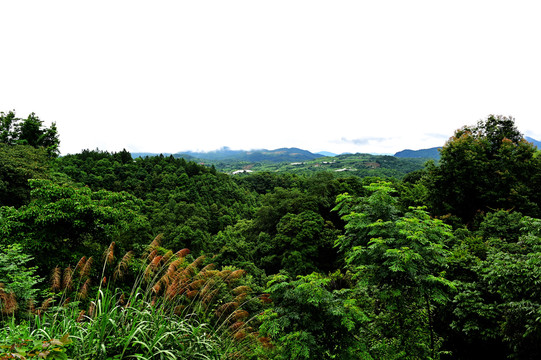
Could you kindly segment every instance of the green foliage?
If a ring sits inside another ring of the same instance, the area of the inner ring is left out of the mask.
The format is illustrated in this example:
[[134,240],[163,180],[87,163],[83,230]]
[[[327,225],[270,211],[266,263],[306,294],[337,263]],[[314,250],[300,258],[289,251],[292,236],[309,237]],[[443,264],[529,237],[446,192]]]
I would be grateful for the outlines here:
[[328,249],[332,248],[333,240],[337,233],[325,223],[323,218],[317,213],[310,211],[306,211],[297,215],[289,214],[289,213],[282,217],[277,225],[277,234],[274,239],[277,244],[272,251],[281,251],[283,254],[281,261],[280,268],[292,274],[308,274],[318,269],[321,265],[325,263],[325,259],[328,255]]
[[457,216],[465,223],[470,223],[479,212],[485,212],[491,209],[514,209],[534,216],[539,215],[539,197],[537,189],[539,189],[539,172],[540,166],[539,159],[534,157],[535,147],[522,138],[522,134],[516,129],[513,118],[492,115],[472,127],[467,126],[456,131],[454,135],[441,150],[440,166],[431,166],[426,181],[429,193],[428,199],[432,208],[437,214],[444,215],[449,213]]
[[13,335],[9,333],[4,338],[4,340],[0,340],[0,359],[19,359],[23,360],[38,359],[63,360],[68,360],[67,351],[66,346],[70,345],[72,341],[67,334],[59,339],[41,340],[28,338],[13,340]]
[[520,236],[522,231],[523,223],[523,215],[519,212],[513,211],[500,210],[488,213],[480,220],[482,220],[478,227],[480,229],[476,232],[485,239],[502,240],[510,244],[518,242]]
[[479,233],[486,242],[485,256],[474,261],[466,261],[461,263],[464,275],[458,285],[458,291],[453,301],[453,317],[451,321],[452,328],[464,337],[462,347],[492,347],[495,354],[499,351],[507,353],[509,357],[521,359],[535,359],[541,357],[541,327],[539,322],[541,311],[540,291],[541,257],[541,235],[540,230],[541,220],[523,217],[519,214],[500,211],[492,214],[488,214],[480,225]]
[[[0,249],[0,287],[4,291],[14,294],[18,302],[24,304],[35,297],[38,290],[35,286],[42,280],[35,274],[36,267],[27,267],[27,265],[32,259],[32,257],[23,253],[22,246],[16,243],[8,245],[4,248]],[[0,308],[2,308],[1,301],[0,299]]]
[[[128,151],[113,153],[96,150],[54,159],[47,155],[58,144],[54,125],[48,130],[34,114],[23,120],[2,112],[0,134],[0,270],[0,336],[9,350],[32,353],[31,346],[53,346],[52,340],[69,334],[74,346],[58,346],[48,354],[80,359],[173,359],[180,358],[313,359],[453,359],[500,358],[533,359],[540,358],[541,330],[540,324],[541,220],[527,217],[540,215],[541,157],[522,138],[511,118],[492,116],[476,125],[459,129],[442,150],[441,163],[407,160],[362,154],[322,158],[302,163],[217,163],[207,166],[168,155],[133,159]],[[237,165],[256,172],[228,177],[215,169],[237,170]],[[143,243],[151,233],[163,233],[163,245],[156,240],[148,249]],[[113,252],[134,249],[115,264]],[[41,296],[47,297],[40,307],[27,300]],[[36,274],[51,276],[51,281],[40,282]],[[101,270],[91,266],[103,257]],[[206,259],[210,257],[220,270],[216,270]]]
[[[331,269],[333,257],[331,250],[336,231],[330,222],[325,222],[322,216],[310,210],[306,210],[297,214],[288,212],[282,216],[278,215],[276,220],[268,220],[270,225],[274,221],[278,221],[274,229],[267,229],[274,234],[263,241],[265,232],[259,233],[259,242],[256,252],[261,267],[271,273],[275,273],[281,268],[292,274],[307,274],[318,269]],[[258,216],[256,220],[262,220]]]
[[[253,182],[250,176],[243,177],[239,183],[252,187],[262,193],[257,204],[253,209],[253,218],[249,221],[243,221],[241,227],[230,227],[209,240],[206,252],[219,253],[220,259],[230,259],[231,264],[240,264],[233,259],[250,262],[268,274],[275,274],[281,269],[285,269],[292,275],[304,275],[314,271],[328,272],[337,269],[337,254],[332,244],[343,225],[338,215],[331,211],[336,195],[343,191],[350,191],[355,194],[363,190],[360,179],[350,178],[338,178],[330,174],[321,173],[310,177],[271,175],[268,182],[263,182],[260,175],[254,175]],[[289,188],[279,187],[269,188],[277,184],[289,185]],[[234,248],[237,252],[233,253]]]
[[424,181],[427,174],[426,168],[418,171],[412,172],[403,177],[403,181],[395,185],[397,189],[400,207],[402,211],[406,211],[410,207],[415,207],[424,206],[429,203],[428,199],[429,193]]
[[337,197],[335,209],[346,223],[345,228],[345,233],[337,238],[335,245],[343,253],[347,252],[353,247],[361,245],[366,246],[371,237],[377,235],[379,236],[397,219],[399,212],[397,199],[392,194],[396,192],[392,187],[390,182],[381,182],[377,183],[372,183],[364,187],[371,195],[358,198],[345,193]]
[[49,162],[45,150],[25,145],[19,145],[9,146],[0,142],[0,206],[13,206],[18,207],[30,201],[30,188],[28,184],[28,179],[39,179],[48,178]]
[[271,172],[257,172],[249,175],[238,176],[232,177],[236,182],[246,188],[259,194],[265,194],[272,191],[276,188],[287,188],[298,187],[300,180],[299,176],[289,173],[281,173],[279,174]]
[[[203,256],[193,260],[186,248],[176,253],[161,247],[158,236],[145,251],[143,259],[134,257],[131,251],[118,261],[114,260],[115,244],[111,244],[105,254],[101,276],[97,276],[89,270],[92,264],[91,259],[82,258],[76,266],[53,271],[51,291],[52,296],[39,308],[31,309],[26,315],[27,321],[17,322],[15,317],[5,321],[5,327],[0,332],[5,340],[6,348],[29,352],[28,346],[56,342],[49,340],[62,336],[67,341],[73,341],[74,346],[67,349],[50,350],[59,356],[80,359],[122,359],[127,358],[150,359],[212,359],[248,357],[258,347],[257,336],[252,327],[255,323],[246,309],[261,310],[260,299],[252,296],[251,283],[244,270],[228,268],[216,271],[211,263],[205,265]],[[87,286],[91,283],[101,284],[98,286]]]
[[434,323],[434,313],[437,307],[447,302],[449,294],[455,287],[454,283],[445,277],[446,260],[449,255],[446,245],[452,238],[451,228],[440,220],[431,218],[423,208],[414,208],[403,216],[398,218],[396,200],[390,194],[394,191],[388,183],[371,184],[366,189],[374,193],[364,199],[356,200],[346,195],[338,198],[338,208],[347,223],[344,236],[339,237],[336,244],[345,254],[347,266],[353,271],[360,293],[375,301],[368,309],[368,315],[372,319],[365,335],[371,354],[377,358],[385,358],[402,353],[399,358],[439,358],[440,353],[441,339],[435,332]]
[[51,127],[47,128],[43,126],[43,121],[32,112],[26,119],[17,118],[14,111],[9,111],[8,113],[0,112],[0,142],[9,145],[29,145],[36,148],[44,148],[50,156],[58,156],[59,152],[59,140],[56,125],[53,121]]
[[[49,180],[30,180],[32,201],[19,209],[0,207],[0,243],[4,245],[17,242],[23,246],[24,252],[34,257],[34,262],[39,266],[40,270],[52,268],[59,263],[66,264],[75,261],[85,254],[101,255],[109,243],[114,239],[124,248],[130,248],[134,245],[143,244],[144,239],[148,237],[148,221],[140,213],[141,201],[126,193],[116,193],[105,191],[92,192],[89,188],[81,188],[66,184],[56,184]],[[40,256],[44,254],[51,254],[52,256]]]
[[[128,298],[129,305],[121,306],[119,302],[123,301],[118,294],[112,294],[107,290],[100,293],[94,301],[94,313],[86,316],[81,316],[77,308],[61,308],[52,313],[46,313],[43,318],[35,317],[29,324],[11,325],[0,332],[4,336],[0,343],[0,360],[5,350],[7,358],[36,359],[40,358],[51,359],[123,359],[127,358],[150,359],[220,359],[222,354],[226,352],[231,342],[226,338],[221,339],[214,329],[204,323],[199,322],[195,316],[179,317],[162,305],[154,307],[142,293]],[[66,333],[59,341],[53,338],[60,333]],[[65,348],[70,342],[74,345]]]
[[126,151],[111,154],[107,152],[86,150],[79,154],[66,156],[56,160],[56,170],[65,172],[75,181],[85,184],[94,190],[125,191],[142,200],[145,204],[141,209],[151,223],[152,229],[157,233],[163,233],[169,247],[188,247],[197,252],[205,250],[212,237],[237,221],[250,216],[255,200],[255,195],[238,185],[226,175],[217,173],[210,168],[180,159],[161,156],[131,159],[131,155]]
[[272,351],[272,358],[279,359],[355,359],[362,351],[362,342],[354,335],[360,326],[369,320],[352,296],[350,290],[337,288],[338,283],[347,281],[342,274],[336,273],[329,277],[323,276],[315,273],[307,276],[300,276],[294,281],[283,275],[276,275],[268,284],[268,291],[275,304],[273,308],[266,311],[260,318],[262,322],[260,329],[261,333],[272,338],[275,347]]

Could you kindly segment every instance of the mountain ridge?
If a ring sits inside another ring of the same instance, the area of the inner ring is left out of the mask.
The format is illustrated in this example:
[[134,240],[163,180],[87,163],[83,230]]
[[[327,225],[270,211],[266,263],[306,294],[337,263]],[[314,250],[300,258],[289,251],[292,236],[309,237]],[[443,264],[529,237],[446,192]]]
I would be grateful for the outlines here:
[[[207,152],[198,152],[190,151],[178,152],[173,154],[169,153],[161,153],[165,156],[172,156],[176,158],[184,158],[192,160],[223,161],[241,161],[258,162],[263,161],[276,162],[299,161],[304,161],[313,160],[317,158],[324,157],[325,155],[313,153],[309,151],[294,147],[290,148],[280,148],[272,150],[265,149],[243,150],[233,150],[226,147],[224,148]],[[160,154],[146,153],[132,153],[133,158],[149,156],[156,156]]]
[[[325,151],[320,151],[315,153],[302,149],[294,147],[287,148],[285,147],[272,150],[264,149],[242,150],[232,150],[227,147],[207,152],[185,151],[174,153],[160,153],[138,152],[131,153],[133,158],[152,156],[172,156],[179,159],[181,157],[187,160],[200,161],[236,161],[259,162],[297,162],[308,161],[324,157],[335,157],[340,155]],[[422,158],[439,160],[440,156],[439,150],[442,146],[416,150],[406,149],[397,152],[391,156],[402,158]],[[525,139],[533,144],[539,149],[541,149],[541,142],[530,137],[526,136]]]
[[403,158],[422,158],[439,159],[440,157],[439,149],[441,149],[441,147],[435,147],[431,148],[415,150],[406,149],[398,152],[393,155],[393,156]]

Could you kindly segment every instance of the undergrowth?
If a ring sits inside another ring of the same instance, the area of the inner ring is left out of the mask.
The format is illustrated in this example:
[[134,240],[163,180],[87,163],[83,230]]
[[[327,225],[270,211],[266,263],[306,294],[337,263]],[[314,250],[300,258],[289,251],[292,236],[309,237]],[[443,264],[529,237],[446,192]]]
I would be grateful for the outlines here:
[[[189,250],[185,249],[174,253],[160,247],[158,236],[138,259],[130,251],[115,263],[114,242],[106,251],[100,277],[92,276],[99,270],[93,269],[94,259],[83,257],[75,267],[54,268],[51,278],[51,295],[38,308],[31,302],[23,313],[20,305],[13,305],[14,299],[0,293],[0,305],[4,327],[0,331],[0,359],[32,359],[36,358],[59,359],[231,359],[252,358],[260,348],[270,346],[268,339],[259,337],[252,323],[256,321],[245,308],[260,309],[263,303],[270,301],[267,295],[256,297],[242,279],[246,274],[244,270],[224,269],[217,271],[211,263],[203,267],[204,256],[188,262]],[[34,346],[42,346],[48,353],[37,353],[29,349]]]

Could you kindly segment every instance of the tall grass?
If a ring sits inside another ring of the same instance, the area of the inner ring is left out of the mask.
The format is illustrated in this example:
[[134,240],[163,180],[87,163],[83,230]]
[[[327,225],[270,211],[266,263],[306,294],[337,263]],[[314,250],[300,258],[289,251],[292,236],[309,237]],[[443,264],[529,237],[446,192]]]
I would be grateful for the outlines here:
[[211,264],[201,268],[204,258],[187,261],[188,250],[184,249],[175,254],[159,247],[159,237],[148,248],[143,259],[135,259],[132,253],[128,253],[115,265],[113,255],[114,243],[110,246],[105,255],[100,277],[93,287],[90,274],[93,260],[84,258],[72,269],[54,269],[52,279],[52,290],[57,291],[55,306],[47,309],[42,306],[34,311],[30,321],[26,323],[9,322],[3,333],[12,338],[18,334],[35,339],[49,340],[67,335],[72,341],[66,353],[73,359],[223,359],[248,357],[250,352],[258,345],[258,335],[250,325],[254,320],[242,306],[259,300],[250,294],[250,288],[240,283],[245,271],[231,269],[215,270]]

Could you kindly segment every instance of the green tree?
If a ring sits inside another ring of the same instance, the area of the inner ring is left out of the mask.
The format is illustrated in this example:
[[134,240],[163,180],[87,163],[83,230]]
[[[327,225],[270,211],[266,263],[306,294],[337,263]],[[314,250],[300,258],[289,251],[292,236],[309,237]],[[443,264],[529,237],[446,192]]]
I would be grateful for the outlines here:
[[37,149],[27,145],[21,145],[11,146],[0,143],[0,206],[13,206],[18,207],[30,201],[30,188],[28,184],[28,179],[41,179],[49,177],[48,173],[50,168],[48,157],[44,149]]
[[266,251],[260,251],[262,264],[269,273],[276,273],[282,268],[292,275],[306,275],[314,271],[327,272],[331,270],[334,264],[335,256],[333,249],[333,241],[337,234],[331,222],[325,222],[322,216],[312,211],[304,211],[299,214],[288,213],[282,217],[276,227],[277,233],[271,240],[271,246],[265,246]]
[[15,126],[17,120],[13,111],[7,112],[9,113],[0,112],[0,142],[9,145],[14,145],[16,141],[17,137]]
[[34,262],[39,266],[39,270],[43,273],[59,264],[67,264],[76,262],[83,255],[99,257],[113,240],[124,250],[134,248],[141,249],[149,236],[149,227],[148,220],[141,213],[142,202],[129,194],[104,191],[93,192],[88,188],[82,188],[67,184],[57,184],[49,180],[30,180],[32,202],[17,209],[9,207],[0,207],[0,243],[4,246],[14,242],[20,243],[24,247],[24,252],[34,257]]
[[[480,241],[472,248],[472,241],[459,243],[455,246],[452,264],[455,273],[461,274],[457,287],[457,292],[449,309],[449,322],[453,332],[449,332],[449,339],[453,341],[457,357],[466,359],[478,356],[486,356],[492,358],[537,359],[541,356],[541,326],[539,321],[541,314],[540,288],[541,260],[541,220],[527,217],[515,212],[500,211],[485,215],[476,236]],[[480,244],[484,247],[482,252],[475,251]]]
[[475,126],[466,126],[456,131],[454,135],[441,150],[441,158],[438,166],[430,166],[426,180],[429,194],[428,198],[433,211],[440,215],[451,214],[459,217],[463,222],[470,223],[477,214],[494,209],[515,209],[534,216],[539,214],[539,195],[537,190],[539,185],[539,173],[541,168],[539,159],[534,157],[535,147],[524,139],[515,126],[513,118],[491,115],[485,120],[481,121]]
[[33,299],[38,290],[35,286],[42,280],[35,274],[36,267],[27,267],[27,265],[32,259],[32,257],[24,253],[21,245],[16,243],[8,245],[0,250],[0,284],[2,284],[3,290],[14,294],[17,300],[21,305],[25,305],[26,301]]
[[275,346],[272,350],[272,359],[372,359],[363,348],[363,339],[356,335],[360,327],[368,322],[368,318],[360,307],[351,290],[338,286],[348,281],[343,274],[337,273],[327,276],[314,273],[306,276],[300,276],[294,281],[284,275],[275,275],[268,284],[268,290],[275,306],[264,312],[260,318],[262,322],[260,332],[265,335],[271,337]]
[[50,156],[58,156],[59,152],[59,137],[55,122],[53,122],[50,127],[44,127],[43,122],[39,117],[32,113],[25,119],[16,118],[14,110],[7,113],[0,112],[0,142],[9,145],[29,145],[38,148],[44,148]]
[[440,220],[431,218],[423,208],[414,208],[402,216],[398,216],[395,205],[397,201],[390,195],[392,191],[388,183],[373,184],[369,187],[373,194],[354,205],[352,199],[347,196],[340,197],[338,207],[347,223],[345,235],[338,238],[336,245],[344,252],[348,268],[355,274],[360,294],[365,294],[366,303],[371,305],[367,315],[371,317],[368,331],[363,335],[369,339],[371,354],[377,358],[418,358],[433,359],[438,358],[442,339],[436,332],[434,318],[438,307],[447,302],[449,293],[454,287],[454,283],[446,278],[445,273],[447,267],[446,262],[449,252],[446,248],[452,237],[451,228]]
[[[335,244],[341,253],[345,253],[355,246],[366,246],[372,235],[379,235],[388,230],[400,215],[397,198],[393,196],[396,191],[390,182],[378,182],[365,186],[365,189],[371,194],[363,197],[356,197],[346,193],[337,197],[337,204],[334,210],[338,212],[346,223],[344,227],[345,233],[339,237]],[[377,227],[372,225],[377,223]]]

